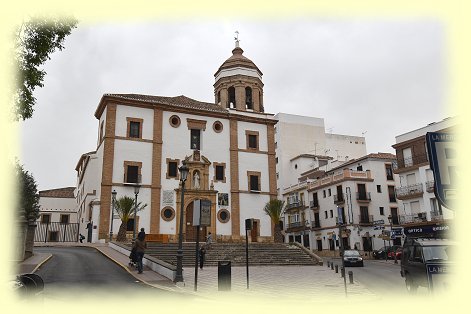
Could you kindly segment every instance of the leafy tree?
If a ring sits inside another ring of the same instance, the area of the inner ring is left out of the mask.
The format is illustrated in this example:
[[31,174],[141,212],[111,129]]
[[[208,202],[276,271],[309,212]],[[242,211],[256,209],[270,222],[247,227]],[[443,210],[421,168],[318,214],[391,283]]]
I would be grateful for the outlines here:
[[[134,217],[135,204],[135,200],[131,197],[127,196],[124,196],[117,199],[115,204],[115,208],[121,220],[121,224],[118,232],[117,241],[126,241],[126,236],[127,224],[131,217]],[[137,212],[143,210],[148,204],[141,205],[141,201],[137,205]]]
[[39,216],[39,195],[37,189],[37,185],[35,180],[33,176],[28,171],[24,170],[23,166],[16,161],[16,175],[18,187],[19,195],[18,203],[17,208],[18,215],[20,215],[23,210],[25,217],[27,221],[35,221]]
[[281,200],[276,199],[272,199],[268,202],[267,202],[263,210],[271,219],[272,223],[274,226],[274,242],[278,243],[282,243],[283,241],[283,236],[281,232],[281,228],[280,224],[281,216],[283,212],[284,204],[285,202]]
[[15,120],[25,120],[32,117],[36,98],[32,95],[36,87],[43,87],[43,80],[46,74],[44,70],[40,69],[40,66],[47,61],[55,50],[62,50],[65,37],[69,35],[72,29],[76,27],[78,22],[75,18],[61,19],[52,19],[36,18],[23,24],[17,31],[15,43],[15,56],[14,65],[17,72],[14,96],[14,116]]

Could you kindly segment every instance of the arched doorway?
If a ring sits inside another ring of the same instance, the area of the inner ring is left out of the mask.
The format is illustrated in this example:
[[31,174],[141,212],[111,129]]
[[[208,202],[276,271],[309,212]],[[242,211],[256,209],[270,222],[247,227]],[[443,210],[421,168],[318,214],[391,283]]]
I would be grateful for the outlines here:
[[[185,217],[186,215],[186,219],[185,226],[186,224],[185,241],[188,242],[196,242],[197,234],[197,227],[193,225],[193,202],[190,202],[186,208]],[[199,238],[200,242],[205,242],[206,240],[206,228],[208,227],[200,227],[200,234]]]

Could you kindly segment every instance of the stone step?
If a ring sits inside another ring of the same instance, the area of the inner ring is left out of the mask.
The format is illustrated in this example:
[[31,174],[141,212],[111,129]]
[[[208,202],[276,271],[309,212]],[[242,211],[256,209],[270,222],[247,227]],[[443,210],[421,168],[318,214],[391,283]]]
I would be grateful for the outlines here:
[[[286,244],[274,243],[249,243],[249,265],[316,265],[317,261],[313,260],[311,257],[298,247]],[[205,258],[205,266],[217,266],[219,261],[231,261],[231,266],[244,266],[246,262],[246,243],[213,243],[207,252]],[[170,243],[162,244],[149,242],[146,254],[154,256],[157,258],[172,264],[176,264],[176,254],[178,247],[178,243]],[[183,265],[186,267],[194,266],[196,243],[183,243]]]

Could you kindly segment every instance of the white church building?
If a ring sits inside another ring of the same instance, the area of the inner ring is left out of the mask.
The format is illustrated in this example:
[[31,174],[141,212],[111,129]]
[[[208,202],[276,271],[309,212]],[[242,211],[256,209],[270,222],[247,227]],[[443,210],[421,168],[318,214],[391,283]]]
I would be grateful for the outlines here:
[[[202,102],[183,96],[169,97],[132,94],[104,94],[98,104],[95,114],[98,124],[96,149],[81,156],[76,166],[78,215],[81,223],[81,233],[86,234],[85,228],[87,224],[92,228],[92,242],[108,240],[111,227],[117,235],[121,221],[116,213],[112,219],[112,192],[116,190],[117,198],[123,196],[136,197],[134,187],[139,184],[138,201],[148,205],[137,213],[136,226],[138,230],[143,227],[148,234],[164,235],[171,243],[178,240],[181,200],[181,189],[179,168],[184,160],[189,169],[189,174],[185,184],[183,233],[185,241],[195,241],[197,228],[192,225],[193,202],[198,199],[211,200],[211,225],[202,229],[200,234],[204,237],[210,231],[218,241],[242,241],[245,236],[245,219],[254,218],[254,227],[249,236],[252,242],[272,241],[272,224],[269,217],[263,212],[264,205],[272,198],[276,198],[275,150],[274,115],[264,113],[262,73],[254,63],[243,55],[237,41],[231,55],[219,68],[215,74],[215,103]],[[127,230],[132,229],[133,219]]]

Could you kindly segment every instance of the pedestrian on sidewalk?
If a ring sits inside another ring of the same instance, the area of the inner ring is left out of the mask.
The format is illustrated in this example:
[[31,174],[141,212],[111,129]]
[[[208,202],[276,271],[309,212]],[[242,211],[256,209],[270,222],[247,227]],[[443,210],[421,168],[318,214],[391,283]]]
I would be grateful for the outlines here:
[[205,246],[203,245],[200,250],[199,253],[199,263],[200,269],[203,269],[205,257],[206,251]]
[[133,250],[134,248],[136,253],[137,265],[138,272],[140,275],[143,271],[143,262],[142,262],[145,251],[147,247],[147,245],[145,239],[145,234],[141,235],[141,236],[137,238],[133,244]]
[[211,248],[212,239],[212,235],[210,231],[207,236],[206,244],[206,248],[209,249]]
[[84,238],[85,240],[85,235],[84,237],[81,233],[79,236],[80,243],[83,243]]
[[146,232],[145,234],[145,229],[143,228],[141,228],[139,233],[138,234],[137,238],[141,238],[141,239],[145,238]]

